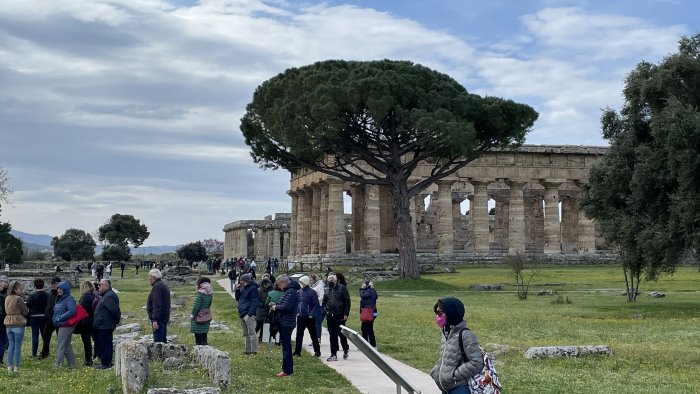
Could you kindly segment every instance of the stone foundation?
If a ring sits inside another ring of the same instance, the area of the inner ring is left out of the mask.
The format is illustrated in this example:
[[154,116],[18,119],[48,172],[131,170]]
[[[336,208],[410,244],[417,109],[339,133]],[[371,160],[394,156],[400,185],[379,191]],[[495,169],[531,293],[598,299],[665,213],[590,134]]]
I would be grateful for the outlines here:
[[613,353],[607,345],[590,345],[588,346],[561,346],[539,347],[530,347],[525,353],[525,357],[529,359],[540,358],[574,357],[604,355],[609,355]]
[[193,354],[195,361],[206,369],[208,374],[212,381],[212,383],[221,386],[229,386],[231,379],[231,360],[228,353],[219,350],[211,346],[194,346]]

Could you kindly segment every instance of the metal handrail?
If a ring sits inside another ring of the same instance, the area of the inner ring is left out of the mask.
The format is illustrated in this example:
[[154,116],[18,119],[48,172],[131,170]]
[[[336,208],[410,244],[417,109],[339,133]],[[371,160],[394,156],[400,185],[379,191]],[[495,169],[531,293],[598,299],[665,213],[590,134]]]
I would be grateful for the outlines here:
[[349,340],[366,356],[388,377],[396,384],[397,394],[401,394],[401,390],[402,386],[408,393],[420,394],[420,391],[407,381],[405,377],[398,371],[388,364],[379,352],[373,347],[357,332],[342,324],[340,327],[343,334]]

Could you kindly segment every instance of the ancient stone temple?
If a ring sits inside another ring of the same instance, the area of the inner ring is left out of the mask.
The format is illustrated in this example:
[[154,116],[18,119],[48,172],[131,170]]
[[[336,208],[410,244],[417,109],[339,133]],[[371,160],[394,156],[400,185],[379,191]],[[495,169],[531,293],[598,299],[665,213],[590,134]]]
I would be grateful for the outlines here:
[[[496,151],[486,153],[451,176],[438,181],[411,201],[414,232],[418,253],[436,254],[443,259],[461,260],[481,256],[499,256],[518,252],[543,255],[593,255],[598,252],[595,224],[578,209],[577,202],[580,184],[587,179],[589,169],[608,149],[604,147],[526,145],[514,151]],[[289,249],[288,257],[293,260],[330,258],[341,259],[345,256],[377,256],[398,253],[398,241],[389,191],[383,187],[345,182],[319,172],[301,170],[292,175],[289,193],[292,200],[292,212],[287,223],[289,239],[282,244]],[[409,185],[429,176],[432,166],[426,163],[418,166],[409,179]],[[346,238],[344,199],[345,194],[351,198],[351,237]]]
[[290,225],[291,213],[276,213],[273,220],[272,215],[267,216],[262,220],[242,220],[230,223],[225,225],[223,230],[225,234],[224,247],[224,259],[246,256],[255,257],[259,259],[266,258],[276,258],[281,259],[286,258],[289,254]]

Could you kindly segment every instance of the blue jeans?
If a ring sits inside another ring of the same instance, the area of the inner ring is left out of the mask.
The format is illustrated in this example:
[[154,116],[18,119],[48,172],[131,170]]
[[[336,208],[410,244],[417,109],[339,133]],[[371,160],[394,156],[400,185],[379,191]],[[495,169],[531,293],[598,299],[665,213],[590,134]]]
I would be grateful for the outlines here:
[[161,319],[157,320],[158,325],[158,329],[157,330],[153,330],[153,341],[155,342],[159,342],[166,343],[167,341],[167,325],[169,320],[170,319],[166,318],[165,319]]
[[469,388],[468,384],[464,384],[466,385],[459,386],[452,389],[447,392],[449,394],[471,394],[470,388]]
[[293,328],[291,327],[281,327],[279,332],[282,351],[282,368],[283,372],[291,375],[293,372],[293,359],[291,345],[291,336]]
[[39,338],[44,326],[45,318],[44,316],[30,316],[30,323],[32,331],[32,353],[31,353],[33,357],[37,356],[38,349],[39,343]]
[[22,344],[24,336],[25,330],[25,326],[18,327],[6,328],[9,343],[8,356],[8,366],[16,365],[18,368],[20,364],[20,359]]

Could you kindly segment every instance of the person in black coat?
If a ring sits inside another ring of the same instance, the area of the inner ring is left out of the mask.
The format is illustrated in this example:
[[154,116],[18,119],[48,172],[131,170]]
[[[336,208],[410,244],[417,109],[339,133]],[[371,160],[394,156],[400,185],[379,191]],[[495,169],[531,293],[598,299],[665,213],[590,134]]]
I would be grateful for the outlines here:
[[55,306],[58,294],[57,289],[58,289],[58,285],[61,281],[60,277],[54,277],[51,281],[51,290],[48,294],[46,308],[44,315],[45,322],[42,334],[42,349],[40,358],[45,358],[49,356],[50,343],[52,334],[56,329],[52,322],[54,306]]
[[328,285],[325,291],[323,303],[327,316],[327,325],[329,336],[331,351],[331,355],[326,361],[337,361],[337,352],[339,349],[338,342],[339,338],[344,352],[343,359],[347,359],[349,355],[349,345],[347,339],[340,330],[340,326],[346,324],[349,314],[351,306],[351,300],[347,289],[345,285],[339,283],[338,278],[335,274],[330,273],[327,278]]
[[299,307],[297,319],[296,342],[295,347],[294,356],[301,356],[301,351],[303,343],[304,332],[307,328],[312,341],[315,357],[321,357],[320,346],[318,340],[319,336],[316,331],[316,324],[315,319],[317,311],[320,306],[316,291],[309,286],[310,278],[307,276],[303,276],[298,280],[302,287],[300,294]]
[[97,355],[100,359],[100,365],[95,368],[99,369],[106,369],[111,366],[113,351],[113,333],[121,318],[121,314],[118,295],[112,290],[110,280],[102,279],[99,284],[99,301],[95,309],[93,317],[93,329],[95,344],[95,350]]
[[153,342],[167,343],[167,326],[170,316],[170,291],[168,287],[162,280],[162,274],[159,269],[155,268],[149,271],[148,278],[152,288],[147,300],[147,313],[153,329]]
[[293,375],[293,361],[291,345],[291,334],[296,325],[296,319],[298,304],[298,290],[301,288],[297,282],[290,281],[289,277],[283,275],[277,279],[278,288],[285,291],[278,303],[271,305],[272,311],[279,313],[280,325],[280,331],[279,331],[283,357],[282,362],[282,371],[276,375],[281,378]]
[[74,330],[74,333],[78,333],[81,337],[84,349],[84,365],[88,366],[92,365],[92,347],[93,325],[93,318],[94,314],[93,307],[93,302],[95,299],[95,288],[91,281],[83,281],[80,285],[81,296],[78,302],[85,310],[89,316],[77,324]]
[[29,310],[29,322],[32,329],[32,357],[37,357],[38,353],[39,337],[45,325],[45,315],[48,299],[48,295],[44,290],[44,280],[39,278],[33,281],[35,290],[29,297],[27,302],[27,306]]

